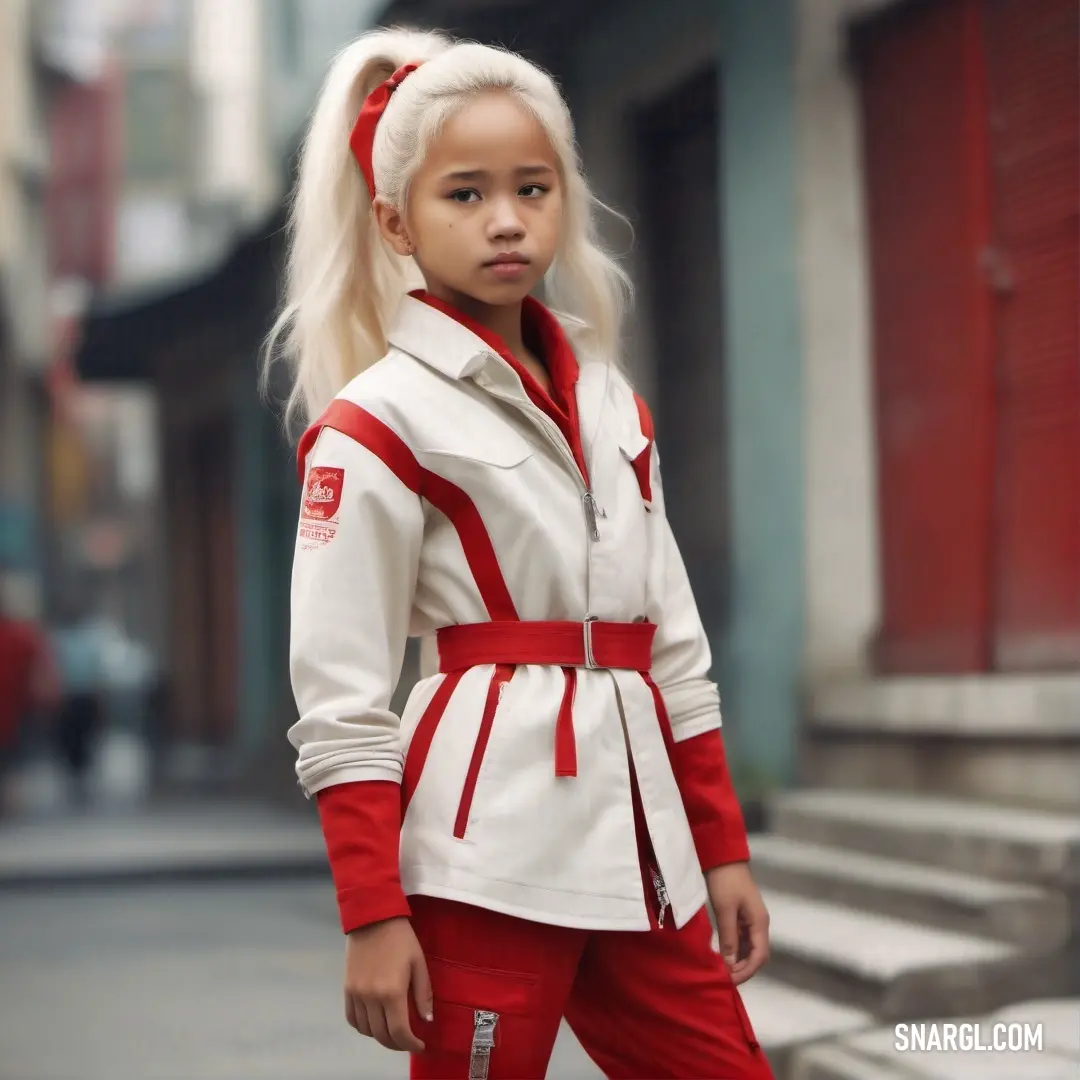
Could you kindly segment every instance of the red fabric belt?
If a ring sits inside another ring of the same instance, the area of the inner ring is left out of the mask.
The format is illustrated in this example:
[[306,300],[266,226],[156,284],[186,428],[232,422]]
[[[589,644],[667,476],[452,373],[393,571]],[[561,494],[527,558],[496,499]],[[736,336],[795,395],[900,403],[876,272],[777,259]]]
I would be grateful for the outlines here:
[[[460,673],[474,666],[532,664],[563,667],[565,684],[556,724],[554,754],[556,776],[577,776],[576,742],[573,725],[573,703],[576,690],[578,666],[593,669],[627,669],[647,674],[651,668],[652,646],[656,625],[649,623],[615,623],[591,619],[583,622],[563,621],[497,621],[444,627],[437,631],[440,671],[449,674]],[[497,699],[490,696],[480,728],[486,735],[494,718]]]
[[652,660],[652,644],[656,629],[655,624],[606,622],[593,619],[584,622],[562,621],[498,621],[443,627],[436,632],[441,672],[448,673],[486,664],[536,664],[568,667],[613,668],[649,672]]

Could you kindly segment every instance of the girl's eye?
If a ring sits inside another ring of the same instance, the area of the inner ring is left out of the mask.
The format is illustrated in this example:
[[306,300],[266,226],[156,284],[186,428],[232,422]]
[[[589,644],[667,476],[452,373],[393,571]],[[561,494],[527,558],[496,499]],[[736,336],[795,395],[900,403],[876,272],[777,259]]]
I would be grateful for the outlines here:
[[520,189],[519,194],[528,198],[537,198],[546,192],[547,188],[538,184],[529,184]]
[[474,195],[477,200],[480,198],[479,193],[472,189],[461,189],[451,193],[448,197],[453,200],[463,203],[472,202]]

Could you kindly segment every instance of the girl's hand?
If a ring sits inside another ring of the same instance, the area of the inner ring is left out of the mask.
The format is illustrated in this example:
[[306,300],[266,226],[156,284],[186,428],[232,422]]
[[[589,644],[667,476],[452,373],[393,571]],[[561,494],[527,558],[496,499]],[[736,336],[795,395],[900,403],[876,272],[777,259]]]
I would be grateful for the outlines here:
[[429,1022],[432,1018],[433,998],[425,958],[410,921],[402,916],[357,929],[346,935],[345,1010],[347,1022],[363,1035],[373,1037],[382,1045],[390,1049],[421,1053],[425,1045],[412,1033],[407,1002],[411,990],[418,1014]]
[[706,873],[706,880],[710,901],[715,914],[721,953],[731,973],[733,982],[737,986],[749,980],[767,961],[769,954],[769,915],[746,862],[740,862],[713,868]]

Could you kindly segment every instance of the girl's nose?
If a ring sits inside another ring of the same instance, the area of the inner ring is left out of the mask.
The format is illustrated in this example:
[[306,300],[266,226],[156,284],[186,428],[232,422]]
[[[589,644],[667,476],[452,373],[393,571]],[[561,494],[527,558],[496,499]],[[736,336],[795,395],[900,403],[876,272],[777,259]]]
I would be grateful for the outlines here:
[[488,227],[490,239],[497,239],[520,238],[524,233],[524,226],[513,199],[501,198],[494,201]]

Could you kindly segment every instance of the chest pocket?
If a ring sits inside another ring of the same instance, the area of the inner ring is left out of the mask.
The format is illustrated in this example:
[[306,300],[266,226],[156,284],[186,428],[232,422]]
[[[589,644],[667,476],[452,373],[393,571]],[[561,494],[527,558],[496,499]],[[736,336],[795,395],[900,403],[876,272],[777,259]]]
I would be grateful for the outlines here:
[[523,437],[508,428],[500,430],[487,427],[471,427],[466,420],[459,432],[448,433],[430,446],[416,449],[417,456],[435,470],[444,471],[438,466],[441,460],[452,470],[457,462],[466,467],[471,464],[502,469],[512,469],[528,460],[533,455],[533,448]]

